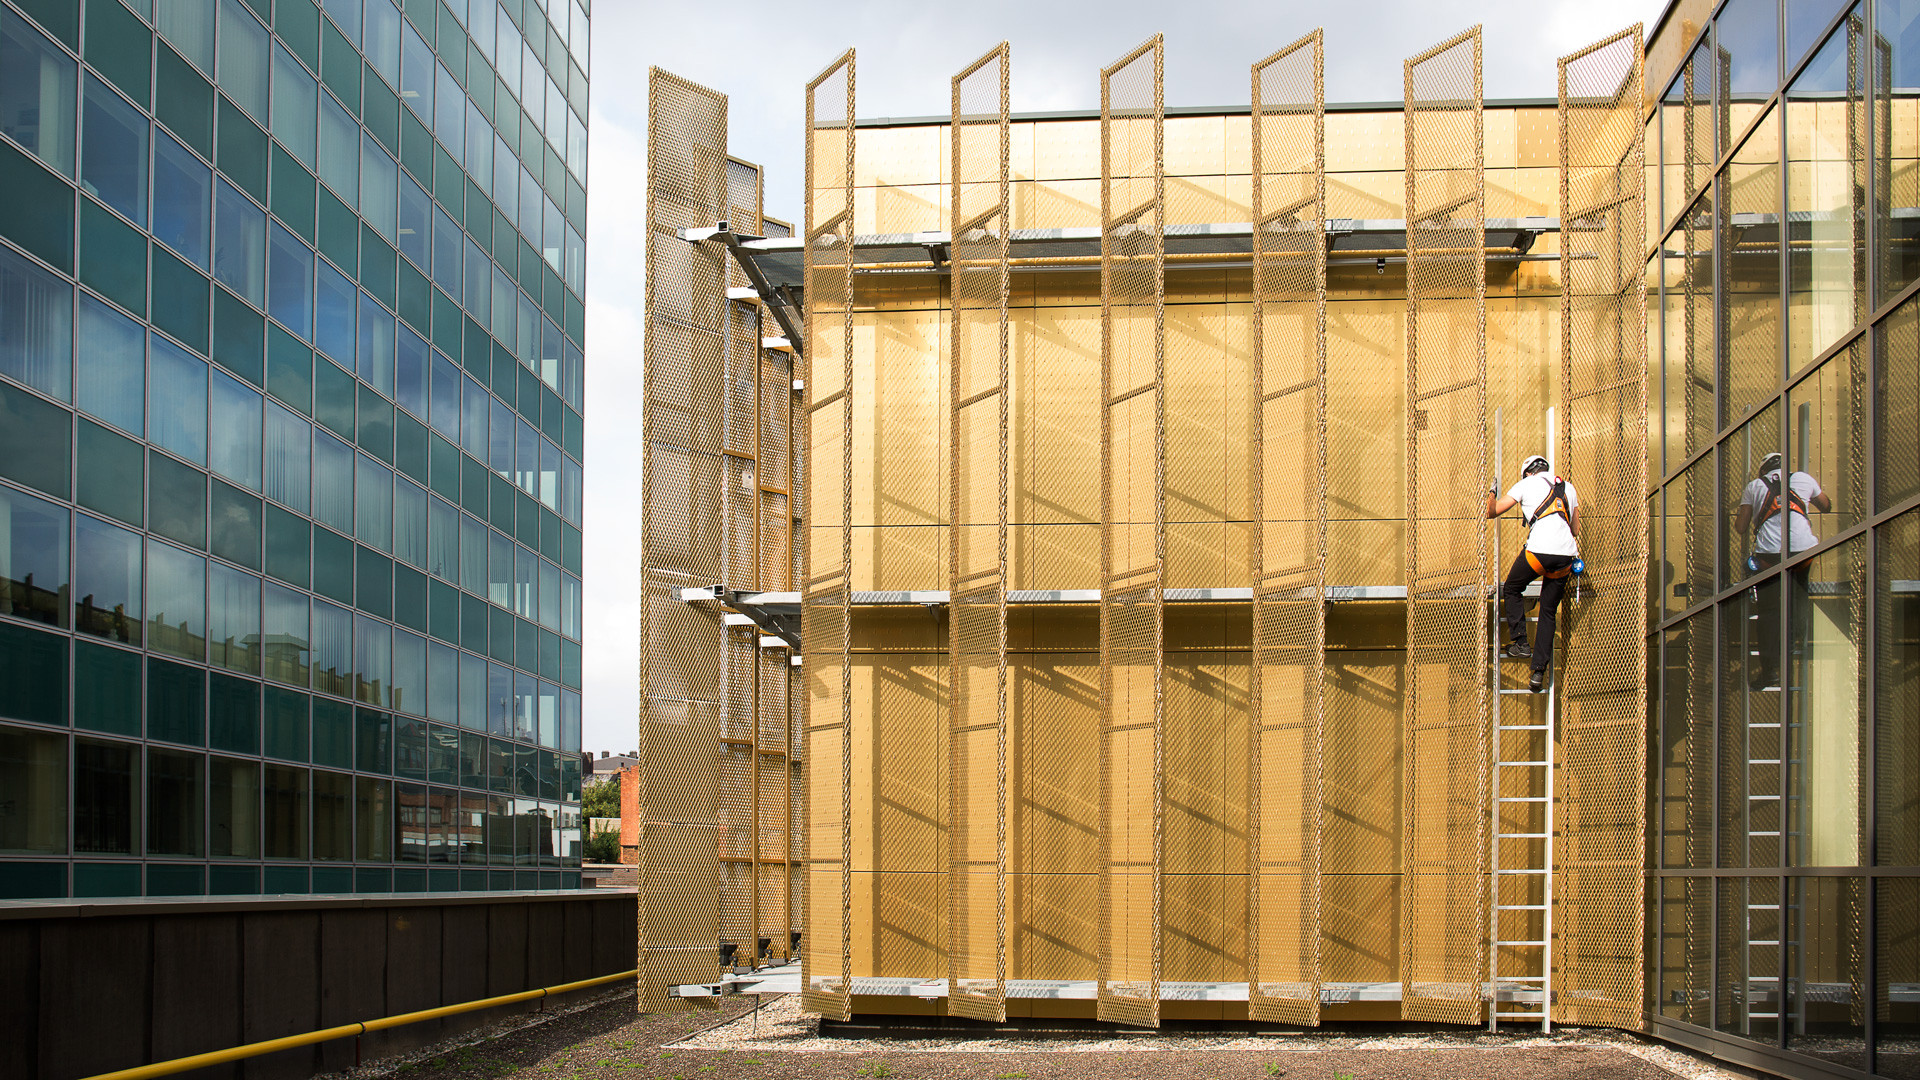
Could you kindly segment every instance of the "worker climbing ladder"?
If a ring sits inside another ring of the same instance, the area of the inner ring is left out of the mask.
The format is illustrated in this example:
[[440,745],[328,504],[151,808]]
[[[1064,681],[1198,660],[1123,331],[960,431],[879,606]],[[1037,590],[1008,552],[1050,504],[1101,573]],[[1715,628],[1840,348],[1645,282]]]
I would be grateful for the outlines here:
[[[1528,665],[1502,657],[1504,620],[1500,590],[1496,586],[1490,603],[1489,674],[1491,710],[1491,791],[1489,843],[1488,1027],[1496,1032],[1502,1022],[1538,1022],[1543,1033],[1551,1030],[1550,1010],[1554,866],[1553,849],[1556,694],[1555,672],[1550,667],[1543,693],[1535,694],[1527,687]],[[1496,520],[1491,545],[1494,567],[1504,569]],[[1501,460],[1500,410],[1494,410],[1494,461]],[[1538,595],[1538,581],[1527,589],[1528,596]],[[1548,428],[1553,428],[1553,412],[1548,410]]]

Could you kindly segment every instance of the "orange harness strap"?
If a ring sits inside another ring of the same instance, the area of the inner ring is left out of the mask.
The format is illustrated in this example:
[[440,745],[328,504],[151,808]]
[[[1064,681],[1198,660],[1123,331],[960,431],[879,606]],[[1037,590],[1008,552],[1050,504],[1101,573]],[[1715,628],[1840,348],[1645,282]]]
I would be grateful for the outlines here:
[[1554,571],[1547,570],[1534,553],[1529,550],[1522,550],[1527,562],[1535,573],[1545,578],[1558,580],[1570,576],[1572,569],[1571,564]]

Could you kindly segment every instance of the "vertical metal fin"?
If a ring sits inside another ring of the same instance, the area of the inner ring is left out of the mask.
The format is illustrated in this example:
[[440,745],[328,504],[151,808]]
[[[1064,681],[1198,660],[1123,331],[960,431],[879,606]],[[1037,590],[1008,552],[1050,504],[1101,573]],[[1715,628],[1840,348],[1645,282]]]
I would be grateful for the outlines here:
[[1403,777],[1406,817],[1402,840],[1402,1014],[1407,1020],[1469,1024],[1481,1021],[1486,949],[1485,887],[1488,772],[1485,608],[1489,585],[1487,530],[1480,511],[1488,473],[1485,307],[1484,164],[1480,27],[1475,27],[1405,62],[1405,178],[1407,237],[1407,475],[1408,643]]
[[952,78],[951,287],[950,504],[948,917],[949,1013],[998,1022],[1006,1019],[1007,887],[1007,619],[1009,372],[1008,368],[1009,230],[1009,46],[1004,42]]
[[646,1012],[690,1007],[665,993],[674,984],[709,981],[716,973],[720,915],[718,804],[725,631],[715,606],[681,602],[678,589],[717,582],[723,572],[724,422],[712,405],[725,394],[725,259],[718,247],[688,245],[675,230],[710,225],[726,214],[726,97],[656,68],[650,72],[645,323],[645,417],[639,734],[638,1006]]
[[1101,72],[1102,214],[1102,577],[1100,643],[1102,682],[1100,948],[1097,1014],[1102,1021],[1157,1028],[1162,955],[1163,735],[1165,511],[1164,310],[1165,281],[1163,39],[1158,34]]
[[1557,811],[1553,1017],[1556,1022],[1638,1028],[1642,1022],[1643,861],[1644,857],[1646,672],[1643,593],[1648,554],[1642,513],[1647,482],[1644,237],[1645,233],[1642,28],[1638,24],[1559,61],[1559,133],[1562,295],[1561,354],[1564,415],[1558,458],[1579,496],[1580,544],[1586,567],[1581,601],[1573,606],[1562,664],[1561,773]]
[[803,1008],[839,1020],[851,1017],[851,757],[852,753],[851,582],[853,303],[851,244],[853,236],[854,52],[850,49],[808,84],[804,274],[806,283],[808,423],[820,445],[839,449],[838,470],[820,461],[809,471],[811,528],[821,543],[810,544],[801,608],[807,643],[807,757],[828,786],[826,798],[810,798],[808,879],[812,910],[841,913],[837,928],[814,927],[803,950]]
[[1318,29],[1252,67],[1253,329],[1250,571],[1253,587],[1250,710],[1254,725],[1248,775],[1247,971],[1250,1020],[1306,1025],[1319,1024],[1320,952],[1320,862],[1326,536],[1326,284],[1323,32]]

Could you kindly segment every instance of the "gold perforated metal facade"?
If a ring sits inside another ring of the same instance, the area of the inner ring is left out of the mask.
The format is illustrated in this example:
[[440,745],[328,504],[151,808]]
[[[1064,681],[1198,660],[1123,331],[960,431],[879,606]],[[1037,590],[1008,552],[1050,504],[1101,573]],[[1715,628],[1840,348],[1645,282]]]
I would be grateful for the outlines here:
[[[1639,1027],[1642,996],[1647,392],[1640,36],[1631,30],[1566,59],[1559,106],[1484,104],[1477,28],[1406,62],[1404,109],[1328,107],[1318,31],[1251,66],[1251,109],[1167,115],[1159,36],[1100,72],[1101,112],[1042,119],[1011,114],[1011,51],[1002,44],[950,79],[950,119],[856,123],[851,51],[808,84],[806,210],[795,240],[729,250],[711,236],[680,236],[675,288],[743,290],[748,263],[801,299],[799,353],[756,352],[757,389],[738,385],[728,334],[775,335],[770,307],[686,322],[714,339],[710,399],[761,403],[738,445],[725,408],[710,404],[712,492],[673,524],[711,546],[685,583],[795,595],[805,664],[788,667],[726,601],[693,600],[714,711],[709,815],[715,904],[683,949],[813,911],[803,943],[803,1007],[816,1014],[1086,1015],[1137,1027],[1184,1019],[1486,1021],[1489,1014]],[[1530,452],[1548,453],[1580,487],[1589,571],[1564,613],[1554,712],[1493,667],[1489,598],[1523,534],[1516,521],[1484,519],[1486,490]],[[676,322],[649,343],[648,408],[671,418],[684,375]],[[712,200],[677,228],[746,219],[744,195],[725,198],[723,131]],[[789,378],[803,387],[782,413],[770,388]],[[664,882],[680,856],[649,847]],[[1552,762],[1523,776],[1498,761]]]

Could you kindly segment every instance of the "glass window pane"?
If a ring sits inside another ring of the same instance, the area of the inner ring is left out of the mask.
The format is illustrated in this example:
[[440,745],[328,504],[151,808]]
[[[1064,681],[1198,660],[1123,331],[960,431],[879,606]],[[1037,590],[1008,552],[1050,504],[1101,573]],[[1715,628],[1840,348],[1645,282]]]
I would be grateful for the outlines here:
[[266,241],[266,214],[223,179],[216,186],[216,232],[213,254],[213,269],[216,279],[236,293],[258,306],[265,306]]
[[432,496],[428,512],[428,547],[426,568],[429,573],[446,580],[457,581],[460,559],[460,514],[454,506],[438,496]]
[[313,856],[316,860],[334,861],[352,859],[352,779],[350,775],[316,770],[312,775],[313,834],[312,842]]
[[1920,510],[1902,515],[1876,529],[1877,575],[1874,585],[1875,648],[1872,687],[1876,702],[1875,861],[1881,865],[1920,866],[1920,729],[1910,719],[1920,713]]
[[266,29],[236,0],[220,0],[219,68],[218,83],[223,91],[257,120],[266,119],[268,95],[268,35]]
[[0,727],[0,789],[13,793],[13,812],[0,817],[0,854],[65,853],[67,849],[67,737]]
[[422,118],[433,117],[435,64],[432,50],[410,24],[403,23],[401,29],[401,48],[399,85],[402,99]]
[[489,404],[491,400],[485,388],[469,375],[462,379],[462,447],[477,459],[484,458],[487,454]]
[[114,854],[138,854],[141,809],[138,802],[140,749],[134,744],[77,738],[74,745],[74,850],[81,853]]
[[[67,401],[72,380],[73,287],[0,245],[0,373],[58,399]],[[0,65],[0,84],[7,77]]]
[[391,862],[394,824],[391,781],[360,776],[355,778],[356,790],[356,834],[355,857],[360,862]]
[[398,174],[396,162],[380,148],[369,134],[362,139],[361,154],[362,216],[383,237],[391,242],[395,240]]
[[0,9],[0,130],[65,176],[73,176],[75,124],[74,109],[76,69],[74,61],[48,41],[39,31],[9,9]]
[[490,323],[490,291],[493,265],[479,245],[468,239],[465,244],[465,259],[462,284],[463,297],[462,302],[471,316],[483,326]]
[[80,380],[77,390],[78,406],[92,415],[136,435],[144,434],[145,356],[146,334],[142,326],[113,307],[83,292],[79,297],[78,320],[79,347],[87,365],[87,377]]
[[208,479],[205,473],[157,452],[148,453],[148,466],[150,497],[149,527],[155,532],[190,546],[204,549],[206,540],[207,488]]
[[308,823],[308,772],[305,768],[269,764],[265,766],[264,799],[264,852],[265,858],[303,860],[307,857]]
[[324,431],[315,428],[313,456],[313,514],[316,519],[338,531],[352,532],[354,453],[349,446]]
[[0,487],[0,615],[63,627],[67,625],[68,587],[68,512],[66,508],[7,487]]
[[352,697],[352,613],[321,600],[314,600],[312,611],[312,661],[314,689],[341,697]]
[[1806,220],[1805,231],[1789,249],[1789,370],[1800,370],[1863,316],[1865,260],[1863,228],[1865,209],[1864,144],[1856,146],[1856,120],[1865,98],[1865,50],[1856,39],[1858,20],[1852,20],[1831,38],[1788,89],[1786,122],[1789,130],[1787,211]]
[[443,144],[458,149],[464,146],[465,95],[451,73],[444,66],[435,65],[435,91],[433,121],[434,133]]
[[270,228],[270,256],[269,313],[304,340],[312,340],[313,325],[314,259],[312,251],[275,221]]
[[581,588],[579,579],[570,574],[562,574],[562,621],[561,632],[572,638],[581,638]]
[[511,541],[498,533],[489,531],[488,536],[488,575],[486,595],[490,602],[503,607],[511,607],[512,601],[511,594],[514,554],[514,546]]
[[258,674],[260,665],[259,646],[261,639],[261,580],[254,576],[214,562],[210,565],[208,590],[210,662],[216,666],[250,674]]
[[364,53],[369,63],[392,84],[399,85],[401,16],[395,5],[388,0],[367,0],[364,10],[365,29],[363,43]]
[[399,184],[398,225],[398,246],[401,252],[416,265],[423,268],[430,267],[430,236],[434,209],[428,194],[409,176],[402,173]]
[[213,554],[252,570],[259,570],[262,539],[262,503],[259,498],[218,480],[212,483],[209,520],[210,528],[210,546]]
[[271,132],[302,164],[312,169],[315,163],[316,114],[318,90],[316,81],[284,47],[276,44],[273,53],[273,87]]
[[387,693],[390,681],[391,649],[391,628],[385,623],[364,615],[357,615],[354,630],[354,692],[356,699],[367,704],[388,706]]
[[487,729],[492,734],[504,736],[511,733],[513,721],[513,672],[509,669],[493,663],[487,670]]
[[214,71],[214,0],[155,0],[154,25],[182,54],[204,70]]
[[261,484],[262,436],[262,398],[260,394],[221,371],[212,372],[210,411],[212,437],[209,456],[211,469],[250,490],[259,491]]
[[149,384],[149,416],[152,426],[151,439],[156,445],[197,464],[205,464],[207,451],[208,364],[158,337],[152,339],[151,376]]
[[355,535],[359,540],[383,551],[391,551],[392,519],[392,471],[365,456],[360,454],[355,489],[356,512],[355,519]]
[[487,729],[488,697],[487,665],[483,658],[464,652],[459,655],[459,723],[461,727],[479,730]]
[[459,712],[459,661],[457,651],[450,646],[431,640],[427,644],[427,714],[434,720],[450,724],[457,724]]
[[148,854],[198,857],[204,853],[204,758],[201,754],[156,748],[148,750]]
[[430,417],[431,426],[452,441],[458,442],[460,429],[461,392],[461,376],[458,368],[447,358],[436,350],[433,354]]
[[309,484],[309,448],[312,427],[310,422],[269,400],[265,406],[264,491],[267,496],[303,513],[307,511]]
[[315,316],[314,343],[319,350],[351,370],[355,363],[356,313],[358,295],[351,281],[324,259],[315,263],[317,282]]
[[266,677],[299,686],[307,686],[310,639],[308,601],[305,594],[271,583],[265,583],[264,590],[263,660]]
[[1884,510],[1920,491],[1920,301],[1908,301],[1879,324],[1876,339],[1877,374],[1874,398],[1876,416],[1877,508]]
[[1862,654],[1866,617],[1859,604],[1866,588],[1864,539],[1856,538],[1788,570],[1788,701],[1794,716],[1787,727],[1789,756],[1797,767],[1788,771],[1788,866],[1854,866],[1864,862],[1862,847],[1865,822],[1860,800],[1865,759],[1862,726],[1868,682]]
[[149,627],[149,647],[155,651],[195,661],[204,660],[205,654],[206,559],[151,539],[147,546],[147,604]]
[[85,85],[81,172],[82,188],[139,225],[145,225],[147,202],[146,164],[149,125],[144,115],[100,80],[89,74]]
[[348,207],[357,207],[359,203],[359,152],[362,135],[357,120],[329,95],[320,95],[319,155],[317,169],[320,178]]
[[189,151],[163,132],[155,137],[154,188],[154,236],[203,270],[208,268],[212,172]]
[[142,643],[142,587],[140,541],[138,534],[84,515],[76,516],[74,584],[75,630],[132,645]]
[[215,857],[256,858],[260,855],[260,819],[259,762],[213,757],[210,763],[210,791],[211,855]]
[[414,566],[425,568],[428,560],[428,522],[427,495],[424,489],[402,477],[395,477],[395,502],[393,515],[394,535],[394,554]]
[[433,276],[436,284],[453,296],[461,293],[461,266],[463,233],[459,227],[445,211],[436,208],[434,212],[433,255]]

